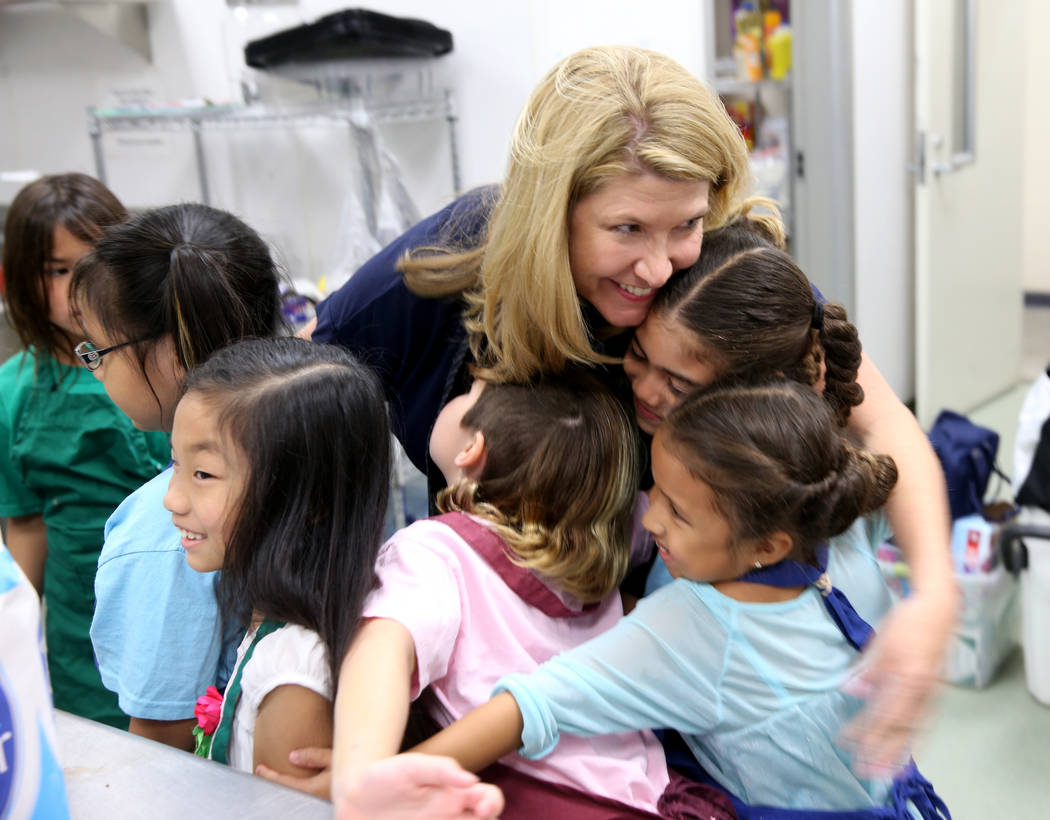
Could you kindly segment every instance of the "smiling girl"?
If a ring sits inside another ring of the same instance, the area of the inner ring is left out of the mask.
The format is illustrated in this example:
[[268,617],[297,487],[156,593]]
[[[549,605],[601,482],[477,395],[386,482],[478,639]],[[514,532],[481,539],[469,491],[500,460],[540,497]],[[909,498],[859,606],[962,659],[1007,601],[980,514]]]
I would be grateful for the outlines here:
[[382,389],[373,374],[343,349],[292,339],[245,341],[222,350],[187,376],[186,390],[175,411],[172,438],[173,471],[164,502],[181,537],[186,563],[201,574],[222,570],[219,595],[224,617],[247,628],[223,702],[222,716],[211,743],[209,757],[251,773],[259,763],[285,768],[288,752],[300,745],[331,745],[333,682],[375,578],[374,566],[384,527],[390,470],[389,428]]

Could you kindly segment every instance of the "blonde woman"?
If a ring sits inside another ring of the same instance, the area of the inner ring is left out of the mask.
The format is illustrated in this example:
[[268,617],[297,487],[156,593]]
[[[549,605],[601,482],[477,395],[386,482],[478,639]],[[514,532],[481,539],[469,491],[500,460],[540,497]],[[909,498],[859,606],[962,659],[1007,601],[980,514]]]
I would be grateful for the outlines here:
[[[642,323],[656,293],[673,272],[691,265],[699,256],[703,231],[719,227],[746,207],[748,166],[744,141],[715,96],[671,58],[644,49],[615,46],[585,49],[564,59],[540,82],[519,119],[512,142],[507,175],[502,186],[470,192],[415,227],[372,259],[319,308],[313,339],[347,345],[378,368],[392,406],[394,430],[412,461],[425,470],[429,431],[448,398],[468,391],[472,363],[488,381],[516,381],[563,369],[569,362],[599,365],[622,356],[630,335],[623,332]],[[942,473],[922,431],[866,356],[857,375],[866,400],[851,413],[850,426],[870,450],[892,454],[901,476],[887,506],[893,528],[911,563],[915,593],[883,622],[877,642],[867,651],[872,700],[858,727],[857,738],[873,760],[890,760],[905,746],[930,694],[956,614],[957,596],[948,561],[948,517]],[[774,218],[766,219],[775,238],[784,232]]]

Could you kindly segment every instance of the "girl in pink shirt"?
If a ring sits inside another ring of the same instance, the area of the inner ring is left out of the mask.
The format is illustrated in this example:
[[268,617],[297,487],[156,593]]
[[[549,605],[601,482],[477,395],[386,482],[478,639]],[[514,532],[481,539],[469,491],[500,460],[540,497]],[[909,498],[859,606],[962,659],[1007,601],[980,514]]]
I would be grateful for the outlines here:
[[[360,773],[370,762],[395,754],[401,745],[411,702],[428,689],[427,713],[443,727],[487,700],[496,679],[510,672],[528,672],[555,655],[607,630],[624,614],[617,588],[632,560],[632,541],[641,553],[648,542],[633,523],[639,468],[634,426],[621,404],[590,375],[581,372],[527,386],[474,383],[470,392],[451,401],[440,414],[431,436],[430,453],[450,485],[437,498],[444,515],[418,522],[395,534],[382,549],[376,566],[380,584],[365,603],[362,625],[342,665],[337,693],[333,768],[337,809],[352,817]],[[538,762],[511,754],[481,776],[501,786],[508,800],[503,817],[616,817],[691,816],[724,817],[725,807],[703,787],[670,779],[659,742],[647,731],[596,738],[566,738],[554,754]]]

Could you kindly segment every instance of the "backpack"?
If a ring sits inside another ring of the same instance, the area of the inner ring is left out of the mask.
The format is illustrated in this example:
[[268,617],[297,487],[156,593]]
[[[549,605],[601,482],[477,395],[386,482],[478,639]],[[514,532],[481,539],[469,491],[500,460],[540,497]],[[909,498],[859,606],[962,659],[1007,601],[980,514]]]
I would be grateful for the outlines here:
[[943,410],[938,416],[929,434],[930,441],[940,461],[946,480],[952,520],[973,514],[984,514],[983,500],[992,472],[1006,478],[995,464],[999,443],[999,435],[994,431],[975,424],[964,416],[949,410]]

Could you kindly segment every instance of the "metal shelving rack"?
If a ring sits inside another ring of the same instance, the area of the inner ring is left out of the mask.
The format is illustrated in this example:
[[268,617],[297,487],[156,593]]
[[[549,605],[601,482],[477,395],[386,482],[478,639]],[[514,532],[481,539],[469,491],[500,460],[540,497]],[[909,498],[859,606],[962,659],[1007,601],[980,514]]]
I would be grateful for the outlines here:
[[[361,115],[362,108],[350,106],[340,101],[324,101],[314,105],[291,108],[277,108],[256,103],[236,106],[204,106],[197,108],[148,109],[109,109],[89,108],[88,113],[88,129],[92,142],[97,177],[105,184],[107,180],[102,138],[105,133],[144,131],[192,132],[201,198],[202,203],[211,204],[203,132],[213,129],[276,128],[323,124],[348,125]],[[452,93],[446,90],[440,100],[435,100],[362,107],[370,121],[377,124],[445,119],[449,133],[451,171],[454,190],[458,193],[462,187],[456,135],[456,115]]]
[[[245,86],[246,104],[161,108],[89,108],[87,117],[98,179],[107,184],[103,137],[107,132],[192,132],[201,201],[211,205],[204,133],[223,129],[278,128],[325,124],[348,127],[356,122],[386,123],[443,120],[448,128],[452,185],[457,196],[461,189],[461,173],[458,153],[456,108],[452,92],[447,89],[435,89],[428,71],[372,72],[341,62],[290,66],[274,73],[314,87],[318,96],[315,101],[293,104],[261,101],[254,87]],[[405,94],[404,85],[414,86]]]

